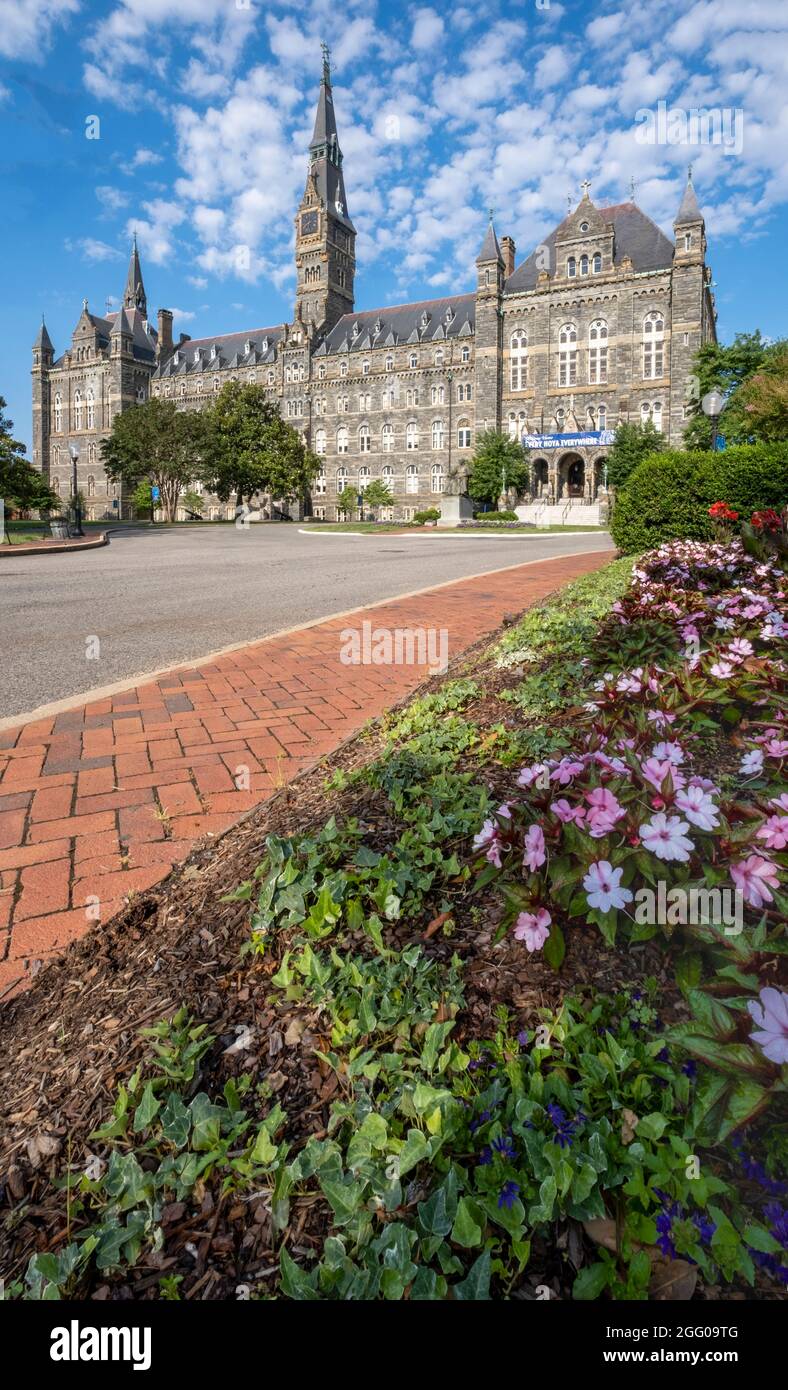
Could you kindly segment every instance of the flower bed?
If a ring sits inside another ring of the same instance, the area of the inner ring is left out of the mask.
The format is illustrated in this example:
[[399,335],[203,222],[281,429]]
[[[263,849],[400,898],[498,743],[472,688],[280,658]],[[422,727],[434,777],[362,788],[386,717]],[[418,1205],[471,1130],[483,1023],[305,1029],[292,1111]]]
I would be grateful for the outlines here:
[[[183,1013],[156,1026],[127,1068],[113,1108],[70,1137],[68,1224],[11,1276],[10,1296],[92,1295],[139,1297],[189,1295],[197,1277],[189,1247],[216,1205],[212,1288],[296,1299],[486,1299],[512,1296],[621,1299],[715,1297],[722,1285],[772,1298],[786,1277],[784,1064],[788,1058],[788,998],[781,986],[788,807],[784,695],[785,580],[779,568],[731,543],[677,543],[585,578],[513,627],[459,679],[441,680],[378,727],[362,760],[333,772],[305,828],[270,832],[252,873],[221,901],[243,910],[243,939],[211,974],[238,989],[238,1001],[215,1027]],[[217,901],[189,929],[201,968],[221,916]],[[58,1185],[37,1195],[35,1212],[63,1211]],[[115,973],[106,985],[115,1007]]]

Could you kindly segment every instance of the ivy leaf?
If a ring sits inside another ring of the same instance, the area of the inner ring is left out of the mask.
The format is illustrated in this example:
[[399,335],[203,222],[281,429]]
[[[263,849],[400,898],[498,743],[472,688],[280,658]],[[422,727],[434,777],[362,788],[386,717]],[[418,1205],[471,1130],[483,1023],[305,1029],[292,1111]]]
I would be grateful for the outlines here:
[[610,1269],[605,1263],[597,1262],[582,1269],[575,1280],[573,1285],[572,1296],[574,1300],[583,1301],[591,1301],[597,1299],[608,1285],[610,1277]]
[[467,1248],[472,1248],[481,1244],[483,1237],[483,1216],[478,1220],[479,1208],[471,1199],[463,1197],[458,1204],[456,1216],[451,1232],[451,1242]]
[[489,1301],[489,1287],[491,1271],[491,1258],[489,1250],[485,1250],[474,1263],[465,1279],[454,1285],[452,1291],[455,1300],[464,1301]]
[[301,1269],[292,1259],[284,1246],[280,1256],[281,1287],[286,1296],[292,1299],[300,1301],[319,1301],[319,1295],[316,1291],[313,1281],[314,1271],[311,1276]]

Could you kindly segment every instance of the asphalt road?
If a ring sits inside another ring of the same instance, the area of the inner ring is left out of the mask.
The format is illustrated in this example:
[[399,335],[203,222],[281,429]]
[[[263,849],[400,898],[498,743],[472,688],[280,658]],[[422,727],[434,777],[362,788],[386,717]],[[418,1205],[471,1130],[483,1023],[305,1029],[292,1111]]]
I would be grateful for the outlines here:
[[[607,533],[557,534],[504,538],[379,535],[302,534],[293,526],[255,526],[245,531],[226,526],[160,531],[130,528],[114,532],[108,547],[79,553],[0,559],[0,635],[3,657],[0,679],[0,718],[26,714],[40,705],[205,655],[234,643],[253,640],[311,620],[437,584],[541,558],[613,547]],[[98,660],[88,656],[100,639]]]

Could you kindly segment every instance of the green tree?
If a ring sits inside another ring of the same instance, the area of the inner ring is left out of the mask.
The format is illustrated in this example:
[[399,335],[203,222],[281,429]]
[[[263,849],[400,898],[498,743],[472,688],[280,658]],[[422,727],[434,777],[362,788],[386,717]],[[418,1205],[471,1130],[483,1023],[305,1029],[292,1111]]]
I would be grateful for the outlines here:
[[378,512],[381,508],[390,507],[394,504],[394,497],[387,485],[382,480],[376,479],[369,483],[363,494],[364,498],[364,507],[369,508],[374,512]]
[[691,397],[695,404],[695,412],[684,431],[684,443],[688,449],[701,450],[710,448],[712,436],[712,421],[703,413],[700,402],[707,392],[717,389],[726,399],[726,405],[717,423],[717,429],[731,443],[744,443],[770,437],[758,433],[758,424],[745,413],[745,401],[739,394],[741,387],[773,358],[779,358],[788,348],[786,339],[770,344],[757,329],[754,333],[738,333],[732,344],[706,343],[699,350],[694,359]]
[[53,510],[59,506],[59,500],[39,471],[33,467],[25,457],[25,445],[13,438],[13,422],[5,416],[6,401],[0,396],[0,498],[4,503],[6,511],[14,510],[26,513],[32,510],[46,511]]
[[607,470],[608,482],[617,489],[623,486],[635,468],[645,457],[663,451],[666,446],[665,436],[655,427],[654,422],[650,419],[645,422],[623,422],[616,428],[614,441],[607,459]]
[[143,514],[152,518],[153,510],[153,502],[151,484],[146,480],[139,483],[131,496],[131,502],[135,511],[139,516]]
[[193,488],[189,488],[183,494],[181,498],[181,503],[186,510],[201,516],[204,509],[204,500],[201,494]]
[[337,494],[336,503],[337,511],[347,517],[351,515],[358,508],[357,497],[357,490],[347,482],[341,491]]
[[102,458],[107,476],[132,488],[145,481],[159,488],[159,499],[168,522],[174,522],[180,493],[200,472],[211,443],[203,411],[178,411],[174,402],[154,397],[144,403],[133,407],[115,417],[110,435],[101,443]]
[[760,369],[747,379],[739,389],[735,399],[746,427],[757,441],[778,442],[788,440],[788,343],[776,345],[765,357]]
[[207,412],[209,417],[210,443],[201,477],[204,483],[224,501],[235,492],[239,508],[257,493],[268,493],[276,500],[286,501],[304,497],[319,470],[319,460],[306,447],[297,431],[281,419],[277,405],[270,401],[264,387],[231,381],[224,386]]
[[479,433],[472,462],[468,488],[470,496],[478,500],[496,504],[504,489],[513,489],[519,494],[527,489],[529,474],[526,452],[520,442],[494,430],[487,430]]

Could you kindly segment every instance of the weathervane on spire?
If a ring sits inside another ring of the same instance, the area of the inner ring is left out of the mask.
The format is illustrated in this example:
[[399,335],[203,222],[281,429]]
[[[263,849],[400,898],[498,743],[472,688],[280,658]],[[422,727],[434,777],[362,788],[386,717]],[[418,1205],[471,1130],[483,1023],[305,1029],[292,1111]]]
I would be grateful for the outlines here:
[[330,48],[324,40],[321,45],[323,68],[323,79],[326,83],[330,83]]
[[489,219],[490,224],[493,223],[495,211],[494,207],[490,206],[488,209]]
[[687,180],[691,183],[692,181],[693,167],[691,162],[687,167]]
[[630,181],[630,197],[633,202],[635,201],[636,189],[636,184],[634,176],[631,176]]
[[591,185],[589,180],[585,179],[581,184],[581,187],[583,191],[583,196],[587,199],[590,195],[590,189]]

